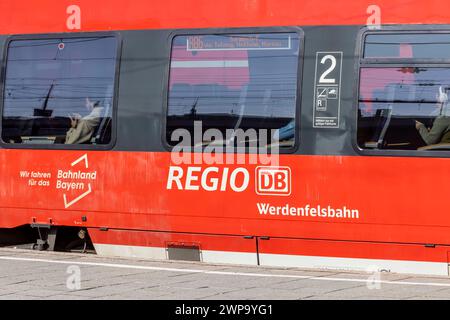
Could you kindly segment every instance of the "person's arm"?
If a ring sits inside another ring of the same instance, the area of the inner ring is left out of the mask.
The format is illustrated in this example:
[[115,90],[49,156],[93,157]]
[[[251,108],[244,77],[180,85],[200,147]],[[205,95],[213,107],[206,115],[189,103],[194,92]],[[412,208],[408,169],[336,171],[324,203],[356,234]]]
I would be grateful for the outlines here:
[[77,144],[86,143],[90,141],[93,134],[96,126],[99,122],[95,119],[81,119],[78,123],[76,128],[73,128],[68,131],[66,135],[66,144]]
[[419,123],[417,127],[420,134],[422,138],[425,142],[428,145],[435,144],[440,142],[443,134],[448,127],[448,121],[443,117],[437,117],[433,124],[433,126],[429,131],[423,123]]
[[79,140],[82,133],[82,125],[80,125],[74,128],[71,128],[67,131],[66,136],[65,144],[77,144]]

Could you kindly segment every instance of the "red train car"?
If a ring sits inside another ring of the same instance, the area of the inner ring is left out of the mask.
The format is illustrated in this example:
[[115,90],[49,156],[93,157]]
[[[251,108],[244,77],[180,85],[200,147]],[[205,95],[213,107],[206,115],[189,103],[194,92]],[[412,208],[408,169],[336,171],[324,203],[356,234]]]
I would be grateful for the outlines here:
[[230,0],[221,2],[168,0],[163,2],[133,1],[4,1],[0,3],[1,90],[0,195],[0,226],[5,244],[21,232],[38,230],[37,248],[70,248],[74,238],[90,239],[98,255],[167,259],[184,259],[218,263],[367,270],[447,275],[450,246],[450,220],[447,188],[449,176],[450,130],[449,92],[450,88],[450,16],[445,13],[446,2],[440,0],[399,2],[380,0],[375,6],[369,1]]

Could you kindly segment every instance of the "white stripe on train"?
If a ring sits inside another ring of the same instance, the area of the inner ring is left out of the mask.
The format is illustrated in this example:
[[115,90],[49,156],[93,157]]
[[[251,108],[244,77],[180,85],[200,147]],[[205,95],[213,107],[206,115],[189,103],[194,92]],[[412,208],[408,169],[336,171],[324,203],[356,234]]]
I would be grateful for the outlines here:
[[[335,270],[348,270],[364,272],[377,270],[398,273],[448,276],[449,269],[447,262],[433,262],[415,261],[372,259],[327,257],[273,254],[259,254],[260,266],[289,267]],[[149,259],[157,259],[164,260],[168,259],[168,254],[166,248],[154,247],[101,244],[94,244],[97,254],[101,256],[118,257],[125,257]],[[257,265],[257,255],[253,253],[201,250],[201,261],[207,263],[223,263],[247,265]]]
[[184,273],[194,273],[215,275],[230,276],[256,277],[263,278],[275,278],[298,279],[312,280],[317,281],[340,282],[366,283],[370,280],[370,283],[389,284],[394,285],[436,287],[443,287],[450,288],[450,282],[423,282],[401,281],[378,280],[372,279],[372,280],[357,278],[333,277],[317,277],[286,274],[266,273],[255,273],[224,271],[216,271],[196,269],[156,267],[141,265],[116,264],[91,262],[72,260],[58,260],[31,258],[22,258],[15,256],[0,256],[0,260],[9,261],[16,261],[54,264],[88,266],[94,266],[112,268],[145,270],[171,272]]

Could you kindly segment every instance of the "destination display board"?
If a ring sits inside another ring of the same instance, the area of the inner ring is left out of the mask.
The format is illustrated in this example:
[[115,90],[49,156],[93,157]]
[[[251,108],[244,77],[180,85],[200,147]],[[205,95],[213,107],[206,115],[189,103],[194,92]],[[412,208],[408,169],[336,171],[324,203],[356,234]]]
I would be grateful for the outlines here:
[[286,36],[286,34],[239,34],[237,35],[204,35],[188,36],[186,46],[188,51],[201,51],[224,50],[291,50],[291,36]]

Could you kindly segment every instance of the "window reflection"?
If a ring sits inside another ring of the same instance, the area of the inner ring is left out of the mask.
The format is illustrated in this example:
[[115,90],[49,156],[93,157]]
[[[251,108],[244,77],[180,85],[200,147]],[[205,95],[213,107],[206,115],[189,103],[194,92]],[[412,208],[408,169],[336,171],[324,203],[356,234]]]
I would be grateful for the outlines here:
[[4,142],[11,143],[38,144],[108,144],[111,138],[112,105],[116,58],[117,40],[112,37],[91,37],[89,38],[68,38],[37,40],[15,40],[10,43],[8,49],[2,129],[2,138]]
[[364,55],[365,58],[369,58],[414,59],[450,59],[450,34],[424,33],[420,34],[416,33],[407,33],[403,34],[370,34],[366,36]]
[[[446,140],[447,134],[450,130],[450,118],[444,121],[441,116],[447,117],[448,101],[443,95],[447,95],[450,88],[450,68],[412,67],[393,67],[389,68],[361,68],[360,81],[359,111],[358,128],[358,143],[360,147],[368,149],[385,149],[414,150],[434,144],[444,144],[450,142]],[[423,124],[427,131],[431,131],[434,126],[437,136],[429,140],[419,124]],[[435,125],[437,119],[443,129],[438,132]],[[448,122],[447,128],[442,127]],[[447,149],[441,146],[440,150]]]
[[[220,130],[225,138],[227,129],[263,129],[274,130],[273,140],[280,139],[279,145],[283,147],[293,147],[295,140],[295,120],[299,40],[296,34],[285,33],[281,34],[259,34],[188,36],[178,36],[173,40],[170,74],[170,84],[167,121],[167,141],[174,146],[178,141],[170,141],[174,130],[184,128],[193,134],[195,121],[201,121],[203,131],[213,128]],[[211,141],[202,141],[205,145]]]

